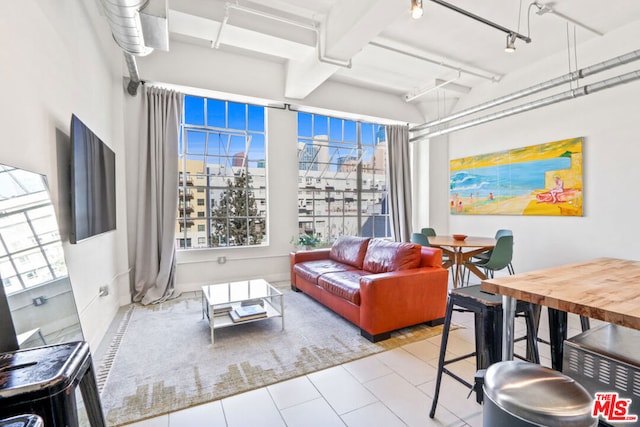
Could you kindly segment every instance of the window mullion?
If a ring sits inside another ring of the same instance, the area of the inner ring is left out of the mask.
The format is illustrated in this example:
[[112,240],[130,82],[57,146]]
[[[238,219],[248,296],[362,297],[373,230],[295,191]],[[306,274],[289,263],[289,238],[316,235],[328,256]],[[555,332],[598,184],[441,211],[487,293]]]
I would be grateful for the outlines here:
[[363,166],[361,132],[361,126],[360,122],[357,122],[357,128],[356,139],[357,149],[359,161],[357,163],[356,168],[357,204],[357,211],[356,215],[357,221],[357,232],[360,237],[362,234],[362,204],[363,192],[362,194],[363,186],[362,182],[363,178]]
[[[183,169],[185,174],[192,168],[196,187],[205,190],[198,194],[198,204],[194,203],[197,212],[195,232],[191,227],[185,225],[183,233],[185,243],[190,239],[201,247],[206,240],[206,247],[239,246],[261,244],[266,237],[262,226],[259,235],[250,236],[249,213],[255,207],[250,205],[248,177],[255,174],[254,179],[266,179],[265,163],[266,157],[264,151],[266,147],[264,113],[247,105],[189,96],[190,106],[194,108],[192,124],[187,116],[190,110],[185,108],[183,120],[183,135],[193,132],[194,143],[189,146],[189,150],[183,151]],[[259,159],[256,170],[249,170],[249,157]],[[253,203],[261,203],[266,207],[266,200],[252,198]],[[218,135],[219,140],[216,148],[214,134]],[[250,110],[258,116],[248,116]],[[260,213],[260,218],[266,218],[266,213]],[[206,203],[201,203],[202,194]],[[206,238],[202,239],[202,233],[206,233]]]

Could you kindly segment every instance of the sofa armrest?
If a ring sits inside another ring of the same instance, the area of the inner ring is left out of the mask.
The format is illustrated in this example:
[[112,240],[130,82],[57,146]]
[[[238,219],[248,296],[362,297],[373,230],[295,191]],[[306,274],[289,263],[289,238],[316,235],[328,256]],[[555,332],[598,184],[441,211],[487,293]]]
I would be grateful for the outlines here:
[[440,267],[424,267],[414,269],[363,276],[360,280],[360,294],[361,298],[360,313],[360,327],[373,335],[397,329],[404,326],[442,318],[445,314],[448,289],[448,271]]
[[441,248],[422,246],[421,249],[421,262],[420,267],[442,267],[442,256],[443,252]]
[[295,264],[308,261],[313,261],[320,260],[329,259],[330,248],[322,248],[324,249],[309,250],[294,252],[290,252],[290,269],[291,283],[294,287],[296,285],[294,268]]
[[293,252],[290,253],[291,265],[302,262],[329,259],[330,248],[324,248],[322,249],[309,250]]

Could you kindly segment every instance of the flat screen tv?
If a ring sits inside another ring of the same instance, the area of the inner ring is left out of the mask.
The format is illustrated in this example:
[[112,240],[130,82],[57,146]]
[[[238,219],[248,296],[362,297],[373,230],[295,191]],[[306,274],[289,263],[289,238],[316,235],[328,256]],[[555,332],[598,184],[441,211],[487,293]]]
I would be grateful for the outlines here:
[[75,243],[93,236],[116,229],[115,155],[113,151],[76,116],[72,114],[71,125],[71,213],[72,223],[70,235],[70,242]]

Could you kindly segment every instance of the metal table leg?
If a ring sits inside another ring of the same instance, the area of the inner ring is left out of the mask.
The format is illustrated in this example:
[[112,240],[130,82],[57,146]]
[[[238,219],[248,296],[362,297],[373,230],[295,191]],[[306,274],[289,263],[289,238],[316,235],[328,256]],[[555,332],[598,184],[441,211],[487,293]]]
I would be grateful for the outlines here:
[[517,300],[511,297],[503,295],[502,299],[503,301],[503,332],[502,361],[513,360],[514,348],[514,333],[515,315]]

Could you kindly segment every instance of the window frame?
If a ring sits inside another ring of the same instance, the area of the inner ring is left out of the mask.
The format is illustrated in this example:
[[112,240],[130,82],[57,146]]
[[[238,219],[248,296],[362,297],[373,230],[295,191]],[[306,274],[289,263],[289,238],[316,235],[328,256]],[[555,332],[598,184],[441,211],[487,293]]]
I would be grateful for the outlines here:
[[[198,111],[201,123],[189,123],[186,101],[181,115],[179,154],[179,200],[175,241],[177,249],[186,250],[267,246],[269,242],[268,211],[267,108],[262,106],[194,95],[184,95],[195,103],[202,103],[202,112]],[[220,123],[221,113],[223,105],[225,127],[209,125],[209,118]],[[242,120],[230,116],[230,110],[236,111]],[[193,161],[200,162],[200,170],[193,169]],[[206,237],[206,245],[200,245],[201,237]],[[213,112],[211,117],[208,110],[212,104]],[[205,226],[204,234],[200,231],[201,225]],[[218,215],[226,209],[227,215]],[[192,138],[204,138],[202,142]],[[198,201],[204,197],[204,205]],[[187,198],[191,198],[191,203],[187,204]],[[235,204],[224,205],[230,201]],[[233,123],[237,127],[228,127]],[[200,151],[191,148],[196,146]]]
[[[325,244],[329,244],[340,235],[363,235],[363,226],[367,225],[366,235],[387,238],[392,238],[388,206],[387,175],[387,161],[386,126],[382,124],[305,112],[298,112],[298,225],[300,233],[319,237]],[[342,206],[331,208],[331,203],[342,201]],[[326,168],[321,166],[320,158],[325,158]],[[326,123],[317,125],[316,118]],[[342,183],[338,174],[345,175]],[[333,173],[332,179],[325,177]],[[378,197],[378,203],[372,203]],[[337,155],[337,161],[332,160]],[[364,223],[370,219],[370,224]],[[333,128],[339,126],[338,130]]]

